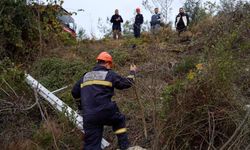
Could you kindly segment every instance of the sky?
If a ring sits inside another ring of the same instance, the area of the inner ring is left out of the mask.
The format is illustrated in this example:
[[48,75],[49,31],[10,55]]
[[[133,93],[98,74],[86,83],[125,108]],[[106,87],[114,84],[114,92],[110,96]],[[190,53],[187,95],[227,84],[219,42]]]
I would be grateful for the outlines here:
[[[121,17],[122,15],[123,20],[131,20],[135,15],[135,10],[138,6],[140,8],[145,20],[150,20],[151,16],[151,13],[147,10],[146,10],[142,4],[142,0],[64,0],[64,2],[63,7],[67,10],[71,12],[75,12],[79,9],[84,9],[84,12],[78,12],[77,15],[73,15],[72,17],[74,18],[77,25],[77,29],[84,28],[82,29],[86,30],[87,35],[90,35],[92,32],[97,38],[101,37],[101,33],[99,31],[97,27],[99,17],[100,18],[102,18],[105,22],[107,17],[111,17],[114,13],[114,9],[119,9],[120,13]],[[172,7],[171,5],[172,9],[170,16],[172,17],[169,17],[170,21],[174,21],[175,17],[178,13],[178,9],[183,6],[185,0],[173,0]],[[215,0],[210,0],[213,1],[217,1]]]

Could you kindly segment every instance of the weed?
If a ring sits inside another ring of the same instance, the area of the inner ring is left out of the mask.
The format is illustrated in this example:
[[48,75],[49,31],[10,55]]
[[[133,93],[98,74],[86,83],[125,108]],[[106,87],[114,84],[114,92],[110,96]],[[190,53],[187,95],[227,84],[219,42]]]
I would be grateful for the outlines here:
[[38,77],[39,80],[43,85],[51,90],[55,90],[62,87],[70,84],[74,82],[79,79],[84,73],[90,69],[90,66],[76,60],[74,61],[66,61],[62,59],[58,58],[44,58],[43,60],[37,61],[33,68],[32,73],[34,76]]
[[195,69],[196,65],[198,61],[198,60],[197,56],[188,56],[184,58],[183,58],[181,62],[175,66],[173,70],[174,74],[179,75],[183,75],[189,72],[190,70]]

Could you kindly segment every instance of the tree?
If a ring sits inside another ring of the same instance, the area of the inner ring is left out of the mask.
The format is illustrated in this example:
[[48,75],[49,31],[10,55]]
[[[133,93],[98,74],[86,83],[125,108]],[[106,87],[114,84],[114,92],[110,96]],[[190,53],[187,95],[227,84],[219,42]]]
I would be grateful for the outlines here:
[[196,23],[202,19],[207,15],[205,8],[202,7],[202,5],[201,0],[186,0],[186,2],[184,4],[184,8],[186,12],[187,12],[190,17],[191,21],[191,25]]
[[126,37],[132,37],[133,35],[133,23],[132,19],[130,20],[125,21],[125,23],[123,25],[123,36]]
[[100,18],[98,19],[98,23],[97,27],[100,33],[106,38],[106,37],[110,37],[112,34],[112,29],[111,28],[112,24],[110,23],[110,19],[111,18],[107,17],[105,22],[101,19],[103,18]]
[[233,12],[237,2],[237,0],[236,1],[234,0],[220,0],[220,10],[226,13]]
[[80,28],[78,32],[78,38],[80,41],[88,38],[87,33],[86,35],[86,30],[82,28]]
[[18,54],[21,55],[27,55],[31,50],[32,49],[37,49],[36,45],[38,44],[33,41],[38,41],[38,30],[34,27],[37,27],[36,17],[30,8],[26,6],[27,5],[20,0],[1,0],[0,3],[1,9],[0,14],[0,42],[1,40],[0,47],[0,59],[4,59],[2,58],[6,57],[14,58],[14,55]]
[[219,12],[228,13],[230,13],[240,9],[243,9],[244,7],[244,5],[248,4],[248,1],[246,0],[220,0],[220,3]]
[[211,16],[215,15],[215,13],[216,13],[218,9],[218,5],[216,5],[216,2],[214,2],[206,1],[204,4],[204,9],[206,10],[206,14],[207,13]]
[[153,9],[154,9],[153,7],[157,8],[156,7],[160,8],[161,11],[165,19],[165,22],[168,23],[169,14],[171,13],[172,7],[171,8],[173,0],[149,0],[151,1],[147,0],[143,0],[143,3],[142,1],[143,6],[153,14],[154,13]]

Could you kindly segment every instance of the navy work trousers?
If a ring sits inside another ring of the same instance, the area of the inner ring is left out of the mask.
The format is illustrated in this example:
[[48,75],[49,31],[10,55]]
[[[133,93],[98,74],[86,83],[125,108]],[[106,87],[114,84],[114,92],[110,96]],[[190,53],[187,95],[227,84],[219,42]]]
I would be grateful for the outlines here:
[[134,36],[135,38],[139,38],[141,34],[141,26],[136,24],[134,24]]
[[[97,114],[93,115],[84,116],[84,125],[83,125],[85,133],[84,138],[84,150],[101,150],[101,142],[103,135],[103,129],[104,125],[112,126],[113,131],[115,132],[122,129],[125,129],[125,116],[119,112],[118,108],[116,111],[104,111]],[[118,144],[120,149],[123,150],[128,149],[129,145],[128,139],[126,131],[119,133],[116,134],[118,139]]]

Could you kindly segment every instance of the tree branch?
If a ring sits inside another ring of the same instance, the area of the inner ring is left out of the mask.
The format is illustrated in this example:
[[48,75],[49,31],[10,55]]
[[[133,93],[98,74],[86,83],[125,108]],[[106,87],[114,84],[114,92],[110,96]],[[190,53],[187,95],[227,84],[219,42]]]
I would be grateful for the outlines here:
[[241,123],[230,138],[220,149],[221,150],[227,149],[226,148],[235,137],[241,129],[248,119],[250,112],[250,110],[247,110],[247,112],[242,122]]

